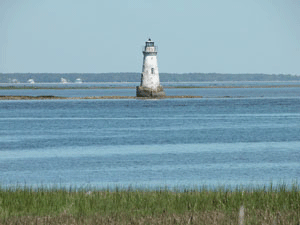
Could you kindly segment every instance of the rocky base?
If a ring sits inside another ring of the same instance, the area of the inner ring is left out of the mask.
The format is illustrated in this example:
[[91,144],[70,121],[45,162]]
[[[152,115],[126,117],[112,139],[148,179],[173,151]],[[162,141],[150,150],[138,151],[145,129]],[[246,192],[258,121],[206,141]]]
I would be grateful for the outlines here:
[[157,98],[161,98],[166,97],[166,95],[164,91],[163,92],[163,87],[161,86],[158,87],[157,90],[153,90],[153,89],[140,86],[137,86],[136,89],[136,97],[140,97]]

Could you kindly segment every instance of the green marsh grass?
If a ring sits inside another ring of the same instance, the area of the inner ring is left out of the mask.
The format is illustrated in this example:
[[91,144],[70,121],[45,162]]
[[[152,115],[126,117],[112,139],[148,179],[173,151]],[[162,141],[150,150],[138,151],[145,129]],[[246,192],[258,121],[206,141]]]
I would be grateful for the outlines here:
[[291,187],[285,185],[251,188],[244,188],[238,187],[234,189],[223,188],[211,189],[204,187],[192,190],[170,190],[166,189],[152,190],[147,190],[130,188],[126,189],[115,188],[114,190],[82,189],[16,187],[12,188],[0,188],[0,224],[113,224],[218,224],[238,224],[240,209],[243,205],[245,213],[244,224],[300,224],[300,187],[296,184]]

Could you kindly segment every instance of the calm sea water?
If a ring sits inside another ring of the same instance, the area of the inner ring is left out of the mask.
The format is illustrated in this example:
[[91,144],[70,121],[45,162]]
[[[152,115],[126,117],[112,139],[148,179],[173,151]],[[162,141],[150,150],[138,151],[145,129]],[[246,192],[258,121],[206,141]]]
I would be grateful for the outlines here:
[[[258,87],[254,88],[165,88],[165,93],[170,96],[183,95],[199,96],[208,97],[273,97],[278,97],[282,98],[287,97],[289,98],[294,97],[300,97],[300,87],[292,87],[270,88],[261,88]],[[98,96],[135,96],[137,91],[133,88],[131,89],[20,89],[0,90],[0,95],[25,96],[41,96],[48,95],[64,97],[75,97]]]
[[[240,87],[267,86],[290,85],[295,85],[300,86],[300,80],[295,80],[293,81],[215,81],[193,82],[161,82],[162,86],[166,87],[179,86],[191,87],[195,86],[200,87],[198,86],[205,87],[222,87],[227,86]],[[78,87],[82,88],[83,87],[135,87],[141,84],[138,82],[92,82],[74,83],[68,82],[70,83],[36,83],[32,84],[28,83],[0,83],[0,87],[5,87],[9,86],[18,87],[53,87],[57,88],[74,87],[74,88]]]
[[[213,186],[224,185],[267,185],[271,182],[284,182],[290,184],[300,178],[300,88],[276,89],[261,89],[246,89],[251,92],[247,96],[242,89],[221,89],[227,93],[209,93],[207,98],[197,99],[133,100],[82,100],[0,101],[0,184],[5,185],[25,184],[31,186],[48,185],[71,186],[115,187],[116,185],[125,187],[130,186],[151,188],[160,187],[192,187],[206,185]],[[215,98],[215,96],[228,96],[232,94],[232,98]]]

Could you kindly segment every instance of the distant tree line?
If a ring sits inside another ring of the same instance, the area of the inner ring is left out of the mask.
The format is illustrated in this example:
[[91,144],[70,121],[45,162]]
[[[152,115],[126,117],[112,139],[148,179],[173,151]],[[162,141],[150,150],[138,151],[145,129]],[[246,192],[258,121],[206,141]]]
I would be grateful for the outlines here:
[[[41,83],[46,83],[61,82],[61,78],[65,79],[69,82],[75,82],[78,77],[84,82],[140,82],[140,73],[0,73],[0,83],[12,83],[16,82],[25,83],[30,79],[34,79],[34,82]],[[262,74],[230,74],[208,73],[185,73],[181,74],[169,73],[161,73],[160,78],[161,82],[194,82],[217,81],[285,81],[300,80],[300,76],[279,74],[278,75]]]

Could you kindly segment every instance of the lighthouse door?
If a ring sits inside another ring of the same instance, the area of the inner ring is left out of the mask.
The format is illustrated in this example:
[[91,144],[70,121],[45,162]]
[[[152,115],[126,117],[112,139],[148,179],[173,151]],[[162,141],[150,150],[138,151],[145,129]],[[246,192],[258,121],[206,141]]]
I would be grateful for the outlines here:
[[151,68],[151,74],[154,74],[154,68]]

